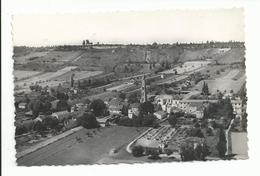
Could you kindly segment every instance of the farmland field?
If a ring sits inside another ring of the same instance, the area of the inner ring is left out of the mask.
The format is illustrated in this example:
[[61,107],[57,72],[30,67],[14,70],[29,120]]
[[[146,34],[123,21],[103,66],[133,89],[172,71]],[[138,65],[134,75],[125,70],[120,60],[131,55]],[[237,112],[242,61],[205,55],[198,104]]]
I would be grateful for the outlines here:
[[143,127],[139,128],[131,127],[119,127],[113,127],[96,129],[92,130],[83,129],[58,141],[51,144],[45,147],[18,159],[18,165],[24,165],[28,166],[35,165],[54,165],[77,164],[92,164],[96,163],[103,158],[107,156],[112,149],[119,148],[122,150],[126,150],[123,146],[127,144],[135,137],[140,134],[148,128]]
[[54,86],[58,86],[60,82],[61,83],[67,81],[69,81],[72,74],[73,72],[75,75],[75,80],[83,79],[89,77],[98,75],[102,73],[102,71],[73,71],[78,67],[74,66],[69,66],[71,67],[66,67],[62,69],[55,72],[47,72],[40,74],[38,74],[27,79],[18,81],[14,84],[17,86],[17,90],[22,91],[29,90],[29,86],[32,84],[34,84],[37,82],[39,85],[44,86],[48,85],[50,87]]
[[16,89],[27,90],[28,90],[30,85],[33,84],[38,83],[42,86],[47,86],[45,85],[51,86],[55,86],[59,84],[59,82],[50,82],[50,80],[55,78],[56,77],[60,76],[76,68],[75,66],[70,66],[72,67],[66,67],[56,72],[48,72],[38,75],[31,77],[31,78],[15,82],[15,86],[19,87]]
[[219,63],[224,64],[229,64],[238,62],[242,62],[244,60],[245,54],[245,50],[240,48],[234,48],[226,52],[221,56],[218,56],[218,59],[217,59]]
[[18,70],[14,70],[14,72],[13,73],[16,81],[23,79],[24,79],[37,75],[41,73],[42,72],[34,71],[28,71]]
[[54,51],[50,52],[41,59],[45,61],[50,61],[48,62],[55,60],[53,61],[63,62],[72,61],[76,58],[82,54],[82,51]]
[[209,48],[211,49],[189,50],[185,49],[183,53],[180,57],[181,59],[181,61],[190,61],[194,60],[209,59],[215,59],[216,57],[224,55],[225,53],[226,52],[230,50],[230,48],[225,48],[221,49],[217,48]]
[[182,66],[178,66],[172,69],[164,71],[161,73],[168,74],[174,74],[176,69],[178,75],[179,74],[183,74],[185,73],[194,71],[203,67],[204,67],[210,63],[210,61],[187,61],[189,62],[185,62]]
[[78,80],[83,79],[94,76],[98,75],[103,73],[103,71],[70,71],[60,76],[54,78],[55,80],[64,81],[70,80],[72,73],[75,75],[74,80]]
[[47,51],[44,51],[40,52],[32,52],[26,53],[22,55],[15,56],[13,57],[16,64],[24,64],[30,61],[32,61],[39,58],[46,56],[49,52]]
[[[244,75],[240,74],[240,78],[237,78],[237,76],[240,72],[240,70],[236,69],[235,70],[231,70],[228,74],[222,76],[222,77],[214,79],[215,80],[205,80],[205,81],[208,85],[210,93],[216,93],[217,91],[218,90],[222,92],[226,91],[229,92],[232,90],[236,93],[237,92],[238,92],[244,83],[246,79],[245,73]],[[201,90],[204,81],[200,81],[194,88],[194,89]],[[234,80],[235,77],[238,80]]]

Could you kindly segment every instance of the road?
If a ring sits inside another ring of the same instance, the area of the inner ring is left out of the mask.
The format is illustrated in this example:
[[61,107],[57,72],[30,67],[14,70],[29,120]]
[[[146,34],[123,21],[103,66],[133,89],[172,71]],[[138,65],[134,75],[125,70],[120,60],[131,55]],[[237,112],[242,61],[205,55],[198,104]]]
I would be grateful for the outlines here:
[[[91,164],[95,164],[105,156],[113,149],[126,144],[130,140],[137,135],[145,131],[147,128],[124,127],[116,126],[108,127],[91,130],[83,129],[75,133],[49,145],[29,154],[18,159],[17,162],[19,166],[28,166],[51,165],[60,165]],[[122,150],[126,150],[123,147]]]

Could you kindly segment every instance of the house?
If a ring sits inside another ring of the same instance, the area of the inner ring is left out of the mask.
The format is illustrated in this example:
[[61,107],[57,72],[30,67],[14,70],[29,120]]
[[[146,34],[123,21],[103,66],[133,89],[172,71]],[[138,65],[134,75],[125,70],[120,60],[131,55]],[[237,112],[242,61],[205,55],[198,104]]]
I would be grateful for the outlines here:
[[33,116],[32,111],[29,111],[25,113],[25,117],[32,118]]
[[114,98],[108,102],[108,110],[110,114],[121,114],[122,112],[123,107],[123,103],[121,99],[117,98]]
[[140,103],[134,103],[132,104],[131,104],[128,110],[128,116],[131,120],[133,117],[134,116],[138,116],[139,114],[139,109]]
[[21,109],[26,109],[27,107],[27,103],[23,102],[21,103],[19,103],[18,108]]
[[153,114],[160,120],[166,117],[167,116],[166,112],[162,111],[158,111]]
[[242,115],[243,107],[242,100],[238,98],[237,98],[233,100],[231,100],[232,108],[233,106],[233,111],[237,118],[238,118],[242,119]]
[[[159,95],[155,97],[155,103],[161,105],[163,111],[167,112],[167,113],[183,111],[187,113],[195,115],[198,118],[202,118],[204,109],[208,104],[210,102],[217,102],[217,100],[181,100],[181,96],[175,95]],[[238,108],[239,105],[237,103],[236,107]]]

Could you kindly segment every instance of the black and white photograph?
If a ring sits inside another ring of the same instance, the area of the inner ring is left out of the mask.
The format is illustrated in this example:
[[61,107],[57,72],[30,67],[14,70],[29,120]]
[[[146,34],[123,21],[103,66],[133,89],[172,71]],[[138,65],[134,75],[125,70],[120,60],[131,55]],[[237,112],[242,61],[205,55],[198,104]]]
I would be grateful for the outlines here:
[[75,176],[134,176],[138,175],[161,176],[171,175],[190,176],[259,175],[260,147],[259,132],[259,69],[260,60],[258,35],[260,30],[258,23],[260,5],[257,1],[229,0],[210,1],[204,0],[123,0],[36,0],[3,0],[1,12],[1,154],[2,175]]
[[15,133],[17,164],[23,166],[59,165],[76,164],[100,164],[201,161],[230,160],[247,159],[247,97],[245,63],[244,22],[243,9],[239,8],[234,9],[196,10],[176,10],[108,13],[17,15],[13,15],[13,37],[14,41],[13,56],[14,63]]

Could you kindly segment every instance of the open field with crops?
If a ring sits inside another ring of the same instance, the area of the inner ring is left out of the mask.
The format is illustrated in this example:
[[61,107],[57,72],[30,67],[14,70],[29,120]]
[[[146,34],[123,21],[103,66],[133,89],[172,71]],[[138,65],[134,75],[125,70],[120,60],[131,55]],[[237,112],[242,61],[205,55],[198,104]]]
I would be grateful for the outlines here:
[[15,81],[19,81],[19,80],[28,78],[32,77],[41,73],[42,72],[36,71],[28,71],[18,70],[14,70],[14,73],[13,71]]
[[89,77],[98,75],[102,73],[102,71],[73,71],[78,67],[74,66],[69,66],[71,67],[66,67],[56,72],[48,72],[40,74],[38,74],[27,79],[18,81],[15,83],[16,89],[16,90],[23,91],[28,90],[30,85],[37,83],[38,84],[42,86],[46,86],[47,85],[50,87],[60,85],[58,84],[67,81],[69,81],[72,74],[74,73],[75,75],[75,80],[83,79]]
[[[241,74],[241,72],[239,69],[229,70],[228,74],[224,75],[221,77],[211,80],[205,80],[205,81],[208,85],[210,93],[216,93],[217,91],[218,90],[222,92],[227,91],[225,92],[230,92],[232,89],[235,93],[238,92],[246,80],[246,78],[245,74]],[[201,90],[204,81],[200,81],[193,89],[194,90]]]

